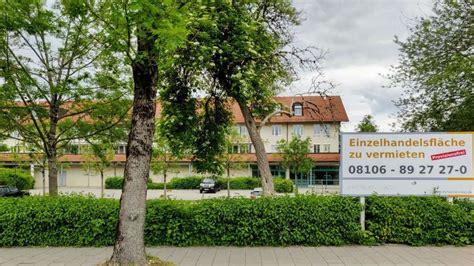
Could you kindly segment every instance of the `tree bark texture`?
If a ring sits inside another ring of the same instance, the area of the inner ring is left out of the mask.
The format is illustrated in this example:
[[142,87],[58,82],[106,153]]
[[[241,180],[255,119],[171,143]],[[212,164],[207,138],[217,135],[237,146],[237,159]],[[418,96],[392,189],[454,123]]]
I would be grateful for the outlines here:
[[58,194],[58,176],[57,159],[55,153],[55,152],[53,152],[54,154],[49,155],[48,158],[48,176],[49,184],[48,191],[50,196],[57,196]]
[[49,114],[50,116],[50,124],[49,131],[47,135],[47,140],[45,145],[47,153],[48,168],[49,190],[49,196],[58,196],[58,171],[57,162],[56,139],[57,127],[59,114],[59,110],[58,101],[56,100],[57,96],[53,94],[53,100],[50,106]]
[[100,173],[101,175],[101,198],[104,198],[104,172],[102,169]]
[[146,208],[147,180],[149,176],[153,137],[155,129],[155,121],[158,72],[156,61],[153,55],[153,48],[154,42],[150,40],[145,40],[143,36],[139,35],[137,40],[138,58],[143,57],[132,64],[134,84],[134,95],[132,119],[132,124],[129,136],[127,150],[127,158],[124,175],[124,181],[120,203],[120,211],[116,239],[112,256],[110,260],[111,264],[130,265],[142,265],[146,264],[146,259],[144,239],[144,231]]
[[242,112],[249,135],[253,145],[255,149],[257,159],[257,163],[261,177],[262,187],[264,195],[271,195],[275,194],[272,177],[267,156],[262,138],[261,138],[259,130],[248,106],[243,102],[237,101]]
[[164,198],[166,201],[167,197],[167,182],[166,184],[167,180],[167,171],[165,168],[164,173]]

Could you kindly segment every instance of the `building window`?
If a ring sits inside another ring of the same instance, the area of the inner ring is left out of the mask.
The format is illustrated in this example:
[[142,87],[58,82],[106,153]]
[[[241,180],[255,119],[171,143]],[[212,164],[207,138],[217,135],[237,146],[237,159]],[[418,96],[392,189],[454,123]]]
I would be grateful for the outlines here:
[[282,126],[280,125],[272,125],[272,135],[275,136],[280,136],[282,131]]
[[315,126],[314,124],[314,135],[319,136],[321,133],[321,126],[320,124],[316,124]]
[[230,146],[228,150],[229,153],[238,154],[236,153],[241,153],[245,154],[247,153],[251,153],[252,149],[252,145],[250,144],[235,144],[231,146]]
[[327,137],[330,137],[330,125],[326,124],[323,124],[322,127],[322,134]]
[[243,144],[241,145],[240,146],[240,152],[238,153],[244,153],[246,154],[251,152],[251,145],[249,144]]
[[314,153],[320,153],[320,144],[314,144],[313,148],[314,146]]
[[246,136],[248,135],[248,131],[246,126],[238,126],[238,131],[241,136]]
[[303,116],[303,105],[300,103],[295,103],[293,106],[293,110],[294,116]]
[[330,152],[330,144],[324,144],[323,147],[323,152],[328,153]]
[[303,125],[294,125],[293,128],[293,133],[294,135],[299,137],[303,136]]
[[126,145],[124,144],[119,144],[117,150],[117,154],[125,154],[126,152]]
[[[285,177],[285,169],[279,165],[270,165],[270,170],[273,178],[274,177]],[[252,165],[254,164],[250,165],[250,166],[252,174],[252,177],[260,177],[260,173],[257,165]]]
[[330,135],[330,126],[326,124],[317,124],[315,125],[314,126],[314,134],[315,136],[319,136],[323,135],[327,137],[331,136]]

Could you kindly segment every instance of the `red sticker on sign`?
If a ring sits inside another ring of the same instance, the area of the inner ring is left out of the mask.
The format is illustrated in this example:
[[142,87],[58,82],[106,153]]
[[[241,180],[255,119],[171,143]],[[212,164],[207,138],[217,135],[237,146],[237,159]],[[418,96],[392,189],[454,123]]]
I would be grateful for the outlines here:
[[465,150],[460,150],[449,152],[442,153],[436,154],[431,155],[431,160],[437,160],[450,158],[460,156],[466,155],[466,150],[464,149]]

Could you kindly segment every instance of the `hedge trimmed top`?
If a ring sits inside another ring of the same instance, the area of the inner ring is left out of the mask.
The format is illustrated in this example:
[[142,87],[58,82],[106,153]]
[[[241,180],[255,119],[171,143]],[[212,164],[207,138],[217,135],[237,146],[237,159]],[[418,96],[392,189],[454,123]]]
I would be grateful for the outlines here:
[[[474,202],[461,202],[449,203],[440,198],[430,197],[414,197],[392,198],[370,197],[367,202],[367,231],[360,232],[359,215],[361,207],[356,198],[336,196],[302,196],[262,198],[254,200],[239,198],[192,201],[164,200],[147,200],[145,235],[146,244],[154,246],[163,245],[183,246],[206,245],[264,246],[369,244],[380,243],[399,243],[415,245],[432,244],[440,245],[447,244],[463,245],[474,243]],[[118,200],[73,196],[67,197],[28,197],[17,199],[0,199],[0,246],[108,246],[114,243],[119,204]]]

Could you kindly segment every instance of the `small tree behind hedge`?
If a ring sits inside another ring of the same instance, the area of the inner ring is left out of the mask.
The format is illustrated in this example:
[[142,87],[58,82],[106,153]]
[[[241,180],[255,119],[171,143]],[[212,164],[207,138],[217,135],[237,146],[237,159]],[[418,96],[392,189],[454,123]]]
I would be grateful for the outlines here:
[[313,160],[307,156],[310,151],[311,138],[302,139],[294,135],[290,142],[283,139],[278,142],[277,150],[281,154],[282,158],[282,164],[284,168],[289,169],[295,174],[295,181],[298,174],[307,174],[312,168],[314,164]]

